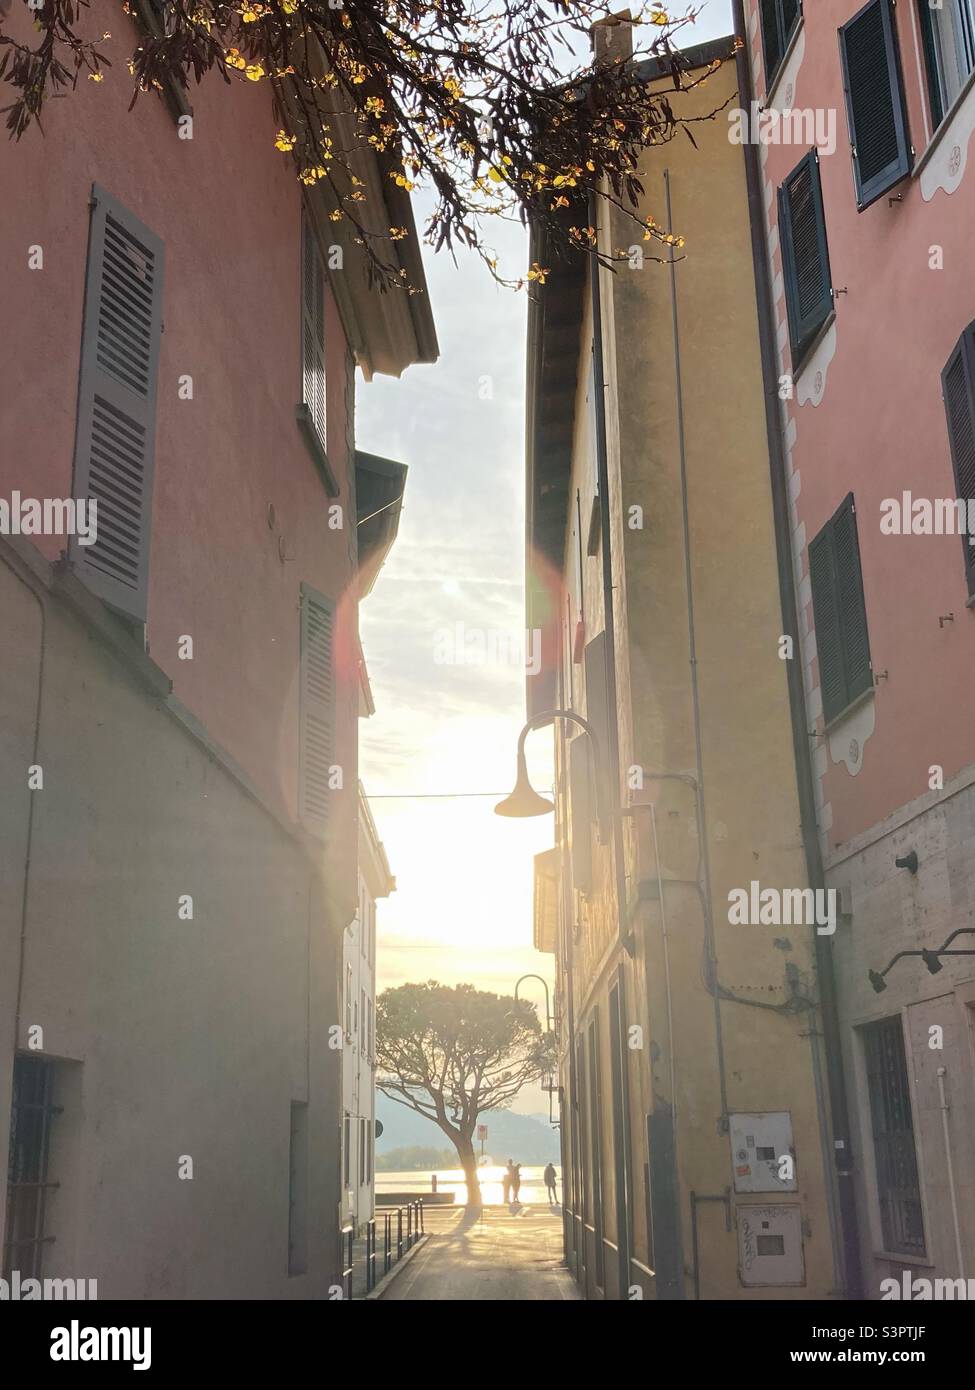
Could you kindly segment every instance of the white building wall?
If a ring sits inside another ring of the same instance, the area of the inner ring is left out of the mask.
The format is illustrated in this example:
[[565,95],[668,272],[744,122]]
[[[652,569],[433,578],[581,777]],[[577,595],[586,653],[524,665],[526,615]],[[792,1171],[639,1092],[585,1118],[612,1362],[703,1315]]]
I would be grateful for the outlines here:
[[374,1210],[375,1101],[374,1090],[375,1022],[375,929],[376,905],[360,872],[359,881],[359,911],[344,933],[343,974],[343,1025],[345,1032],[343,1055],[343,1157],[342,1196],[344,1221],[358,1229],[372,1217]]

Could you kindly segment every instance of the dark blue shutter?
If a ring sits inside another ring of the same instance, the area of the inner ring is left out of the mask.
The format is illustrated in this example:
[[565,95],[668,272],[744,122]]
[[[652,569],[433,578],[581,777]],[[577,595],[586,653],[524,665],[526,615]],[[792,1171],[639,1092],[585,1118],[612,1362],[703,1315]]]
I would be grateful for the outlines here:
[[837,605],[842,643],[847,703],[873,685],[855,507],[850,493],[832,520],[833,546],[837,594]]
[[[942,373],[942,384],[957,497],[963,499],[975,499],[975,323],[966,329]],[[967,533],[962,533],[966,575],[970,594],[975,592],[975,547]]]
[[831,527],[827,524],[809,545],[809,564],[824,719],[828,724],[846,705],[846,688],[843,667],[839,619],[837,610]]
[[832,518],[809,544],[809,562],[824,719],[828,724],[873,683],[854,501],[851,493]]
[[862,211],[910,173],[911,153],[904,102],[898,47],[891,0],[871,0],[839,32],[857,204]]
[[796,372],[813,339],[832,310],[832,290],[818,160],[815,152],[810,152],[790,175],[779,190],[779,222],[793,367]]

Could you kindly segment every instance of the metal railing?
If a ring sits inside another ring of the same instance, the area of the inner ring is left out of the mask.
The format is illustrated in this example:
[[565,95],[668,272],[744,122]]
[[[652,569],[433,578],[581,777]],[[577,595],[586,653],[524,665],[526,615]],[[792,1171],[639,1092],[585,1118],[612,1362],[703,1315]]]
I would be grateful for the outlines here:
[[[358,1264],[364,1267],[366,1294],[372,1292],[381,1278],[410,1250],[425,1233],[424,1212],[422,1198],[403,1206],[380,1209],[375,1217],[364,1225],[364,1242],[356,1243],[354,1228],[350,1226],[342,1227],[344,1257],[343,1282],[344,1297],[355,1298],[355,1280]],[[380,1256],[378,1234],[380,1223],[382,1227],[382,1276],[379,1272]]]

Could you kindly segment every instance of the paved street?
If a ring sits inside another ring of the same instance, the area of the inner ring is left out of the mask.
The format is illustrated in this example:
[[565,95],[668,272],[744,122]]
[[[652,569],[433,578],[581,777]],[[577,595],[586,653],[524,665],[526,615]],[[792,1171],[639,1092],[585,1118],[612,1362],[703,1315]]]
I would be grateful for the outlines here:
[[485,1206],[478,1218],[469,1216],[465,1207],[429,1209],[424,1212],[429,1238],[403,1271],[391,1283],[382,1297],[390,1300],[465,1301],[558,1300],[579,1298],[576,1285],[562,1265],[562,1214],[544,1205],[525,1205],[514,1214],[505,1206]]

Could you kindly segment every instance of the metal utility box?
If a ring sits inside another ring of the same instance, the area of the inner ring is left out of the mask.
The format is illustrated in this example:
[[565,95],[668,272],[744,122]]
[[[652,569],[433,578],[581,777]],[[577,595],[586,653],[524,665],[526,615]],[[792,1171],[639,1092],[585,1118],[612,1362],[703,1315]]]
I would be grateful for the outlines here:
[[[798,1189],[790,1112],[741,1113],[730,1114],[730,1138],[734,1189],[736,1193],[792,1192]],[[791,1176],[787,1175],[789,1165],[782,1165],[782,1159],[791,1159]],[[787,1176],[780,1176],[785,1169]]]
[[738,1231],[740,1282],[747,1287],[770,1286],[796,1286],[804,1284],[804,1264],[800,1205],[738,1205],[736,1214]]

